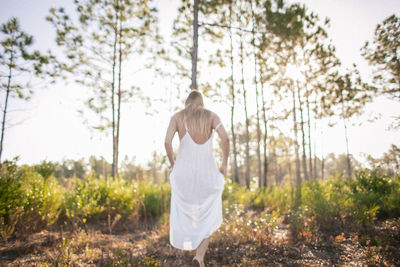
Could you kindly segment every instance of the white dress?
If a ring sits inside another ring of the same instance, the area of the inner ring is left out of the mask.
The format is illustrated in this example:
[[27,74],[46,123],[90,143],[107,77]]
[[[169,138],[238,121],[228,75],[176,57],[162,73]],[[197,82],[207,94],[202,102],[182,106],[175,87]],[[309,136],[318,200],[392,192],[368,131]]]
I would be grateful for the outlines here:
[[[224,176],[217,167],[212,148],[212,144],[214,132],[208,140],[202,144],[195,143],[190,135],[185,121],[184,121],[186,133],[181,140],[175,163],[169,178],[171,187],[170,229],[169,240],[173,247],[184,250],[192,250],[196,249],[203,239],[208,237],[222,225],[222,194],[225,182]],[[215,129],[216,129],[222,124],[220,123]]]

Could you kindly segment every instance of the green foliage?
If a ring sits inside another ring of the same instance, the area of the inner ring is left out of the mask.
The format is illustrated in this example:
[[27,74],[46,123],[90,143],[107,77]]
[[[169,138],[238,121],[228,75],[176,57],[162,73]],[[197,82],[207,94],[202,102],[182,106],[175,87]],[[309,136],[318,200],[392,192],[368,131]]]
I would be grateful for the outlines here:
[[[44,69],[54,57],[50,55],[46,56],[42,55],[39,51],[30,52],[30,47],[33,43],[33,36],[26,33],[21,29],[18,19],[15,17],[11,17],[8,21],[0,25],[0,90],[5,92],[5,102],[3,107],[2,105],[3,117],[1,130],[0,149],[0,159],[3,152],[4,134],[7,119],[6,115],[8,108],[8,101],[9,97],[15,97],[20,99],[29,100],[33,92],[31,86],[34,77],[45,77],[56,76],[56,70],[52,73]],[[30,76],[30,79],[20,78],[25,76],[24,75]]]
[[168,184],[157,185],[153,183],[140,182],[137,192],[139,192],[139,197],[141,205],[140,208],[140,214],[144,216],[153,216],[151,217],[160,216],[164,212],[169,209],[170,199],[170,188]]
[[372,42],[366,42],[364,46],[361,50],[364,57],[374,68],[374,81],[377,85],[381,94],[386,94],[398,99],[400,75],[400,60],[398,50],[400,43],[400,18],[394,14],[387,18],[380,24],[378,24],[375,30],[374,38]]
[[340,213],[343,208],[347,206],[347,191],[343,181],[343,177],[337,176],[332,178],[326,182],[314,183],[310,183],[308,187],[309,199],[315,200],[309,204],[315,212],[317,219],[323,222],[324,218],[331,217],[340,217]]
[[[399,100],[400,66],[400,56],[398,51],[400,44],[400,18],[394,14],[387,18],[380,24],[377,25],[375,31],[373,39],[370,43],[367,41],[361,49],[362,55],[373,68],[373,81],[375,86],[374,91],[382,95],[386,95],[396,100]],[[397,113],[391,125],[394,129],[400,129],[400,115]]]
[[348,180],[343,179],[341,176],[333,176],[324,181],[313,181],[302,183],[292,194],[293,203],[292,208],[292,216],[291,220],[294,230],[299,231],[302,229],[312,230],[312,228],[324,228],[334,226],[345,223],[347,220],[354,221],[364,227],[373,224],[377,218],[399,217],[400,213],[400,177],[390,178],[376,171],[365,169],[356,174],[356,177]]
[[7,242],[7,238],[14,234],[23,234],[29,231],[37,231],[44,227],[53,223],[57,220],[59,212],[59,208],[62,202],[62,189],[58,184],[54,177],[49,177],[45,178],[35,171],[33,167],[26,166],[19,168],[16,163],[16,158],[12,161],[5,161],[0,166],[0,172],[1,176],[0,183],[0,210],[1,230],[2,238]]
[[290,191],[288,187],[268,187],[266,188],[258,189],[256,194],[254,194],[254,198],[252,200],[253,207],[270,210],[268,211],[274,210],[282,212],[287,212],[291,204],[291,199],[289,198],[290,194],[289,193]]
[[69,219],[73,221],[79,221],[82,219],[93,218],[103,212],[105,208],[102,204],[104,204],[106,199],[107,189],[104,185],[101,180],[88,176],[85,180],[81,180],[75,177],[71,178],[72,180],[72,188],[66,191],[65,196],[65,200],[63,206],[63,212],[67,217]]
[[0,82],[0,88],[7,89],[11,96],[17,97],[21,99],[28,100],[34,91],[30,90],[30,82],[27,82],[20,78],[21,74],[26,74],[33,75],[37,77],[46,78],[57,76],[56,66],[51,66],[54,68],[48,68],[50,62],[55,58],[50,54],[46,55],[36,50],[31,52],[30,49],[34,42],[33,36],[23,31],[20,26],[19,20],[15,17],[11,17],[8,21],[0,25],[0,72],[9,74],[12,82],[5,82],[8,76],[2,75]]
[[372,156],[368,156],[367,160],[372,169],[376,170],[388,176],[400,176],[400,147],[396,146],[397,145],[392,144],[390,148],[387,152],[383,153],[382,157],[378,158],[373,158]]
[[325,181],[313,181],[302,183],[295,193],[292,209],[293,214],[292,219],[294,230],[301,230],[305,225],[309,227],[328,227],[333,225],[337,225],[337,223],[342,221],[346,214],[345,212],[348,205],[348,191],[345,185],[345,182],[341,176],[334,176]]
[[395,215],[395,210],[390,209],[391,203],[389,201],[389,197],[395,189],[389,178],[375,171],[371,171],[366,169],[361,171],[357,174],[355,179],[348,181],[352,196],[352,210],[355,217],[364,225],[371,223],[373,223],[377,216],[382,217],[386,217]]
[[68,219],[77,222],[83,221],[87,219],[104,219],[111,215],[119,214],[124,217],[135,214],[139,211],[141,216],[150,217],[159,216],[169,208],[170,194],[169,184],[158,185],[144,181],[138,183],[128,181],[122,178],[103,177],[97,178],[93,175],[86,176],[84,180],[73,178],[71,189],[66,194],[63,210]]
[[[31,167],[24,167],[19,170],[22,173],[20,178],[22,195],[16,197],[21,199],[24,209],[24,213],[18,226],[19,230],[25,233],[31,231],[36,231],[54,223],[58,218],[60,211],[60,207],[63,200],[63,188],[59,185],[57,181],[53,176],[47,177],[42,176]],[[25,223],[29,221],[29,224]]]
[[[110,104],[110,98],[121,104],[125,102],[132,101],[132,97],[140,95],[133,84],[134,80],[125,78],[124,63],[133,57],[141,57],[148,52],[151,57],[146,60],[147,64],[154,60],[160,41],[157,25],[157,10],[152,7],[152,1],[134,1],[130,0],[112,1],[101,0],[95,1],[85,0],[83,1],[74,1],[77,20],[62,7],[51,8],[46,20],[53,25],[56,35],[56,43],[63,52],[57,59],[65,79],[71,77],[74,82],[90,89],[90,96],[84,101],[89,110],[79,110],[80,115],[84,115],[88,112],[92,112],[101,120],[96,122],[89,120],[84,120],[91,128],[103,132],[114,127],[115,118],[108,117],[110,108],[118,109]],[[121,79],[124,80],[124,86],[121,86]],[[142,66],[136,66],[137,70]]]
[[72,176],[62,186],[52,174],[54,165],[44,161],[41,165],[17,167],[16,159],[12,161],[5,161],[0,166],[0,235],[5,241],[14,234],[21,235],[31,232],[38,231],[60,219],[75,223],[83,223],[91,219],[104,219],[117,216],[128,217],[132,215],[139,215],[146,218],[159,216],[169,209],[170,199],[170,189],[169,184],[158,185],[145,181],[138,182],[125,180],[121,177],[115,178],[101,176],[98,179],[94,173],[87,175],[82,179]]
[[304,230],[309,231],[325,228],[336,227],[349,221],[353,221],[363,226],[371,225],[378,218],[397,218],[400,214],[400,176],[390,178],[378,172],[366,169],[357,173],[356,177],[348,180],[343,178],[341,174],[333,176],[326,180],[310,181],[304,182],[297,187],[292,189],[288,187],[278,187],[249,190],[234,183],[226,186],[223,194],[224,206],[228,207],[236,205],[240,205],[263,210],[266,212],[290,213],[291,226],[296,234]]
[[16,158],[12,161],[5,161],[0,164],[0,221],[1,238],[7,242],[8,237],[14,233],[15,227],[19,219],[23,212],[23,207],[22,202],[20,197],[15,197],[22,195],[21,183],[19,178],[20,176],[17,172]]
[[389,184],[390,184],[392,189],[390,194],[387,199],[387,205],[385,206],[386,210],[384,211],[388,216],[389,217],[399,217],[400,215],[400,175],[397,176],[392,178],[388,178]]
[[96,180],[100,180],[103,187],[103,197],[104,203],[100,203],[105,206],[105,213],[113,215],[119,214],[123,216],[128,216],[133,213],[134,213],[137,208],[137,196],[134,190],[135,185],[125,180],[120,177],[114,178],[111,177],[107,179],[102,178]]
[[[74,176],[61,185],[51,173],[52,166],[45,162],[39,165],[18,167],[15,160],[5,161],[0,166],[0,232],[2,239],[6,241],[12,236],[40,230],[60,219],[75,223],[83,223],[91,219],[127,218],[133,216],[138,219],[161,218],[168,212],[170,203],[170,187],[169,183],[157,184],[146,181],[130,181],[122,178],[98,177],[92,173],[81,179]],[[248,218],[255,224],[249,228],[269,222],[273,226],[280,214],[290,214],[291,225],[297,233],[319,229],[325,227],[337,226],[350,220],[365,226],[371,225],[378,218],[395,218],[400,216],[400,176],[388,177],[376,171],[366,169],[356,174],[355,178],[345,180],[340,174],[323,181],[306,181],[296,188],[278,187],[249,190],[235,183],[226,185],[222,197],[226,216],[237,216],[238,221],[243,220],[240,215],[244,209],[250,208],[263,210],[263,219]],[[248,230],[237,232],[241,236]],[[233,228],[228,231],[238,231]],[[260,235],[260,240],[265,237]]]
[[[83,158],[78,160],[73,160],[69,159],[67,160],[63,160],[54,164],[54,176],[58,178],[62,177],[69,178],[75,176],[82,179],[84,178],[87,171],[87,167],[88,167],[85,163]],[[102,172],[98,172],[99,175]]]
[[34,166],[35,171],[39,173],[42,177],[46,179],[47,178],[54,174],[56,168],[56,164],[49,162],[43,161],[42,163]]
[[223,192],[222,196],[222,200],[225,201],[230,204],[242,204],[247,205],[251,203],[252,196],[254,191],[250,191],[244,187],[241,187],[239,184],[235,183],[231,183],[233,184],[226,185]]

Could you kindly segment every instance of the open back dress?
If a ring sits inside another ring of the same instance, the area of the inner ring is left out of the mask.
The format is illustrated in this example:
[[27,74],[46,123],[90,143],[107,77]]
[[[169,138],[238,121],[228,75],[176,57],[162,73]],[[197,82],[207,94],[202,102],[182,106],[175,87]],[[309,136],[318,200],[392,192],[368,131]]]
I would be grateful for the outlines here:
[[[185,118],[184,123],[186,132],[180,143],[175,163],[169,178],[171,187],[170,229],[169,240],[173,247],[184,250],[192,250],[196,249],[203,239],[208,237],[222,225],[222,194],[225,182],[224,176],[218,169],[214,156],[212,147],[214,131],[206,142],[199,144],[194,141],[189,133]],[[216,126],[215,130],[217,130],[221,123]]]

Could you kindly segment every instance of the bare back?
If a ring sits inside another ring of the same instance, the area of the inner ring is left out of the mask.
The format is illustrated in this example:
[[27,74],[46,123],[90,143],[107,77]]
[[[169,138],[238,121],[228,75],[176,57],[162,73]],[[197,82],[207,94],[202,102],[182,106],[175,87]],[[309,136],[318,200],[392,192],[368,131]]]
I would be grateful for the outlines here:
[[194,128],[190,126],[194,124],[193,120],[192,122],[190,117],[185,117],[184,114],[183,110],[179,112],[174,116],[174,117],[176,121],[177,131],[180,139],[181,139],[185,136],[186,132],[185,125],[185,121],[188,128],[188,132],[193,141],[198,144],[202,144],[206,142],[211,136],[212,134],[212,130],[215,129],[220,122],[220,120],[216,114],[212,112],[210,112],[210,118],[208,127],[209,129],[207,135],[205,135],[197,131],[191,130]]

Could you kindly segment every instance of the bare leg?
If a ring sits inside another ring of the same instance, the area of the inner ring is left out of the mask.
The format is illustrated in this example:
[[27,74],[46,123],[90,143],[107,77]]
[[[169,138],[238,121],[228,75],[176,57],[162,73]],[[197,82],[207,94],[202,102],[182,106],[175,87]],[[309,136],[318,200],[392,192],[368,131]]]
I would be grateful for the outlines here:
[[204,267],[204,257],[208,247],[209,242],[209,238],[206,238],[202,240],[202,241],[199,245],[196,250],[196,254],[194,258],[198,260],[200,264],[200,267]]

